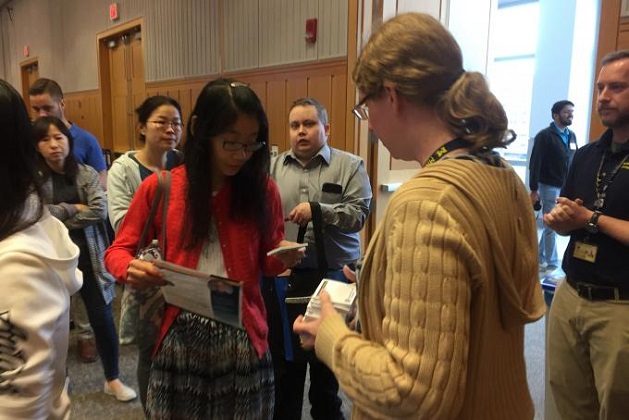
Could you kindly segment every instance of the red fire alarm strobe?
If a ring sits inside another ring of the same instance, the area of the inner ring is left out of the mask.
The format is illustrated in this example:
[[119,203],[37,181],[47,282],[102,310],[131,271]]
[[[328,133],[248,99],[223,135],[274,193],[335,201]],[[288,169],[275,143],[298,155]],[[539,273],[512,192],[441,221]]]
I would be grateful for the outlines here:
[[114,21],[118,19],[119,18],[118,11],[118,5],[117,3],[113,3],[109,5],[109,17],[111,21]]
[[307,43],[314,43],[316,42],[317,34],[317,20],[318,19],[315,18],[311,19],[307,19],[306,22],[305,39]]

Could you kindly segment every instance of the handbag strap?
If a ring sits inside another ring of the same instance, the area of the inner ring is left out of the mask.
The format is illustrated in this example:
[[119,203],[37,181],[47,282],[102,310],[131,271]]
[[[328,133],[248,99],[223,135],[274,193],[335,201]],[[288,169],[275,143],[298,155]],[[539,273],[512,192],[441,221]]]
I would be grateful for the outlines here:
[[163,247],[161,251],[165,253],[165,237],[166,229],[165,231],[166,222],[165,224],[170,187],[170,171],[163,171],[167,173],[165,180],[161,170],[157,172],[158,182],[157,189],[151,204],[151,208],[144,225],[136,251],[136,256],[146,245],[146,239],[153,222],[163,195],[164,195],[163,215],[162,234]]
[[[325,250],[322,225],[323,227],[323,220],[321,208],[319,202],[309,202],[311,208],[313,228],[315,242],[315,246],[317,254],[318,266],[319,270],[323,273],[328,272],[328,266],[325,254]],[[303,243],[306,234],[307,226],[300,226],[298,233],[297,240],[298,243]]]

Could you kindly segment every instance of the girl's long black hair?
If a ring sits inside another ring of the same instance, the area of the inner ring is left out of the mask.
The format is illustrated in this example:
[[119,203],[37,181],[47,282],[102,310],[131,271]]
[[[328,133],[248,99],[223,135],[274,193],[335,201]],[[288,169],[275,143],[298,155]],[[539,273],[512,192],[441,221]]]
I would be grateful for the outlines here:
[[245,84],[226,79],[218,79],[208,83],[202,90],[197,100],[187,127],[187,140],[184,147],[184,160],[188,176],[186,212],[192,223],[189,223],[190,247],[194,246],[205,241],[211,233],[211,224],[212,212],[210,202],[212,191],[212,172],[209,166],[212,161],[212,138],[225,132],[235,124],[239,116],[243,114],[254,117],[259,121],[259,130],[257,141],[265,143],[264,147],[254,152],[238,173],[231,178],[232,194],[230,206],[231,217],[235,220],[256,220],[260,230],[264,234],[267,230],[269,213],[266,204],[267,200],[266,185],[269,175],[270,158],[268,121],[260,100],[253,90]]
[[43,205],[41,200],[37,200],[37,207],[34,212],[27,211],[27,200],[32,193],[40,194],[40,190],[36,176],[36,160],[38,155],[32,135],[32,126],[25,106],[18,92],[6,81],[0,79],[0,141],[2,148],[0,155],[0,216],[0,241],[13,234],[27,228],[37,222],[43,214]]

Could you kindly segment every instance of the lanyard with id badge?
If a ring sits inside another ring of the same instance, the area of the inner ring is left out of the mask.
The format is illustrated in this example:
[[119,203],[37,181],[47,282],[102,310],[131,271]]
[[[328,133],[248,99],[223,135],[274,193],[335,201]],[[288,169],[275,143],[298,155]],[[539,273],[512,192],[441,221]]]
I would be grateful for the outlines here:
[[585,227],[587,234],[581,241],[576,241],[573,256],[578,259],[592,263],[596,261],[598,247],[592,237],[599,232],[598,221],[605,203],[607,191],[621,168],[629,157],[629,155],[625,155],[621,161],[616,165],[608,176],[603,171],[604,163],[608,156],[609,152],[605,152],[598,169],[595,184],[596,198],[593,204],[594,212],[592,216]]

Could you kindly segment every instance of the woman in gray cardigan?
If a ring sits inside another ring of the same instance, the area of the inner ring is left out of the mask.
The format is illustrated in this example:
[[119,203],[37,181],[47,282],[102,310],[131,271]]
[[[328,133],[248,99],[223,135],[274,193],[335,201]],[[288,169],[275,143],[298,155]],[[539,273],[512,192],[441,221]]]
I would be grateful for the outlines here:
[[35,140],[40,159],[40,173],[43,183],[43,199],[49,211],[67,227],[71,238],[80,249],[79,268],[83,273],[84,282],[80,292],[84,301],[90,324],[94,331],[97,349],[101,358],[105,374],[104,393],[115,396],[119,401],[129,401],[136,398],[136,392],[119,381],[118,360],[118,341],[111,306],[114,295],[115,280],[106,270],[103,263],[103,255],[109,243],[106,230],[107,202],[105,194],[99,183],[97,171],[88,166],[78,164],[73,155],[73,138],[65,124],[56,117],[46,116],[36,120],[33,127]]
[[[182,163],[182,154],[174,148],[179,144],[183,128],[181,107],[177,101],[167,96],[153,96],[148,98],[137,108],[139,139],[143,145],[141,149],[127,152],[114,161],[108,173],[108,204],[109,218],[115,231],[120,227],[135,193],[144,179],[158,170],[169,170]],[[120,344],[138,343],[139,352],[137,373],[140,398],[144,406],[146,399],[146,390],[150,371],[152,351],[156,340],[157,331],[150,322],[138,327],[140,312],[138,300],[145,303],[143,311],[146,319],[153,318],[153,314],[164,308],[153,305],[154,296],[149,290],[140,292],[125,286],[122,299],[120,323]],[[144,296],[137,296],[138,292]]]

